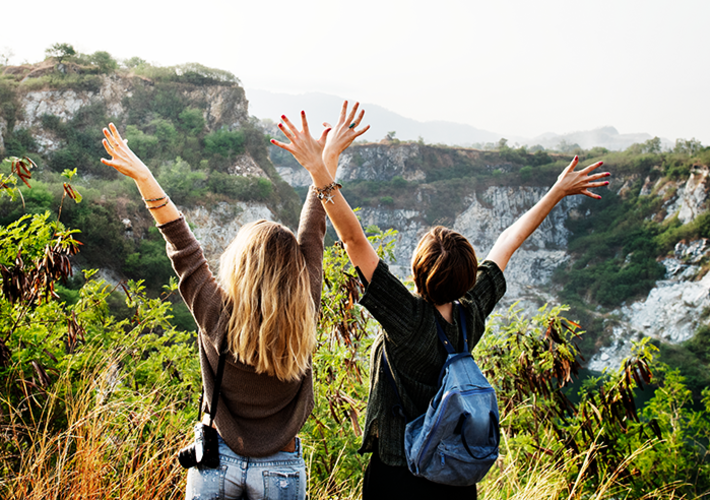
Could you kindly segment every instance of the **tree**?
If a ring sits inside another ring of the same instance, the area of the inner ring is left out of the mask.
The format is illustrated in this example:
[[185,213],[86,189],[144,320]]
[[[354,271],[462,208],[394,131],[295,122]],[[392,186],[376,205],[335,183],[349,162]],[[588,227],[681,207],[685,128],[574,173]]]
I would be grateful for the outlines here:
[[61,63],[66,59],[77,54],[73,46],[67,43],[56,43],[45,50],[45,54],[49,57],[57,59],[58,62]]
[[700,152],[703,148],[701,142],[693,138],[689,140],[677,139],[675,145],[673,152],[675,153],[688,155],[689,156],[693,156]]
[[100,73],[108,73],[116,69],[118,65],[116,61],[108,52],[104,51],[97,51],[88,58],[90,62],[98,67]]

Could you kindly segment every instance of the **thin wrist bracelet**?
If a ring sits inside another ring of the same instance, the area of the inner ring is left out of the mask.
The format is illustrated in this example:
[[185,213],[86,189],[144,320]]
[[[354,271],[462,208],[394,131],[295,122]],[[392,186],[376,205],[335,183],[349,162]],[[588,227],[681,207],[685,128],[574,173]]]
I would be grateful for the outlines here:
[[317,186],[312,186],[318,198],[325,203],[329,202],[334,204],[333,196],[331,193],[332,191],[336,191],[342,187],[342,185],[334,181],[332,183],[321,188],[315,187]]
[[[146,205],[146,209],[147,208],[150,210],[158,209],[163,207],[170,203],[170,199],[168,197],[165,202],[159,205],[155,206],[150,206]],[[162,198],[159,199],[159,200],[167,198],[167,195],[166,197]],[[150,201],[152,200],[148,200],[146,201]]]
[[143,199],[144,202],[152,202],[159,201],[163,200],[167,198],[167,195],[165,195],[163,196],[158,198],[148,199]]

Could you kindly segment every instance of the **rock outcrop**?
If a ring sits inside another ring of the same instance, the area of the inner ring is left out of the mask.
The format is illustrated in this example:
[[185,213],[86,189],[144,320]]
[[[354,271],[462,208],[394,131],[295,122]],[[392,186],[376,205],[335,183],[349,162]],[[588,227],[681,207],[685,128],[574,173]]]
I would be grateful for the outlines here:
[[[710,310],[710,277],[706,264],[710,257],[710,245],[707,238],[695,241],[678,243],[673,254],[662,261],[667,271],[665,279],[658,281],[646,298],[611,311],[598,311],[607,318],[605,330],[611,332],[610,345],[601,348],[588,364],[593,371],[619,365],[622,358],[630,354],[632,340],[647,336],[674,343],[689,339],[703,322],[705,311]],[[514,256],[505,271],[508,290],[498,309],[501,313],[514,302],[527,313],[534,313],[541,304],[559,302],[551,278],[557,267],[573,258],[567,253],[568,231],[564,224],[569,216],[586,217],[577,210],[582,201],[582,196],[563,200]],[[480,259],[485,257],[500,233],[537,202],[545,194],[546,188],[528,187],[490,186],[472,192],[464,201],[463,208],[456,216],[451,227],[466,236],[472,242]],[[397,176],[412,180],[422,180],[425,173],[412,167],[421,150],[417,144],[383,145],[356,145],[341,157],[337,179],[342,181],[363,180],[388,181]],[[397,229],[396,261],[390,268],[403,279],[410,275],[410,259],[418,240],[430,229],[420,204],[428,195],[427,184],[418,184],[411,194],[411,208],[368,207],[360,210],[359,215],[364,226],[376,225],[383,229]],[[659,220],[676,216],[684,224],[707,212],[708,167],[697,167],[684,182],[645,179],[640,195],[659,196],[665,200]],[[282,177],[293,186],[310,185],[310,178],[305,170],[291,166],[276,166]],[[616,179],[620,196],[638,185],[635,177]],[[467,151],[460,154],[477,154]]]

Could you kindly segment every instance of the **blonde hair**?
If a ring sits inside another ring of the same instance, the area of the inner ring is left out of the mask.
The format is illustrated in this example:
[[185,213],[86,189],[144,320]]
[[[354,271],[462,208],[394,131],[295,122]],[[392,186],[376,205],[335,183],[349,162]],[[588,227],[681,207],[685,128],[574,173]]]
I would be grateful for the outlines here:
[[227,305],[232,307],[228,328],[228,348],[240,361],[254,367],[257,373],[264,373],[284,381],[298,380],[308,368],[310,356],[315,346],[315,307],[311,293],[310,278],[304,257],[293,233],[282,225],[264,220],[244,225],[220,258],[219,281],[225,293]]

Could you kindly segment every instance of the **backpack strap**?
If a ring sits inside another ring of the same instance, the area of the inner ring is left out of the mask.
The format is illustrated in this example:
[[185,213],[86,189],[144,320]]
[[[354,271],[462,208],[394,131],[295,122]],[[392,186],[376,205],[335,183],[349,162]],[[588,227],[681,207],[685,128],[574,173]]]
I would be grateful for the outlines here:
[[[463,308],[458,301],[453,302],[458,306],[459,312],[461,329],[463,334],[464,346],[462,353],[468,353],[469,351],[468,347],[467,332],[466,321]],[[455,354],[456,352],[449,341],[438,320],[435,315],[435,321],[437,328],[437,334],[440,341],[449,354]]]
[[[408,419],[404,411],[404,405],[399,392],[397,388],[394,373],[391,368],[386,354],[384,342],[383,341],[382,352],[382,363],[385,372],[385,376],[388,380],[396,395],[399,404],[392,406],[392,412],[394,416],[398,415],[402,417],[407,421]],[[458,301],[455,301],[459,309],[460,321],[464,343],[464,348],[462,352],[454,356],[449,356],[441,370],[438,380],[438,386],[441,386],[442,380],[448,366],[453,362],[463,357],[472,357],[468,349],[466,320],[463,308]],[[437,334],[440,341],[449,354],[457,354],[451,345],[435,315],[435,323],[437,327]]]
[[444,332],[437,318],[435,316],[435,321],[437,328],[437,334],[440,341],[450,356],[447,359],[440,372],[438,380],[438,385],[441,386],[443,378],[449,365],[459,359],[466,357],[472,357],[469,351],[468,345],[466,320],[463,308],[459,302],[455,301],[459,310],[459,324],[460,322],[464,343],[464,347],[462,351],[457,354]]

